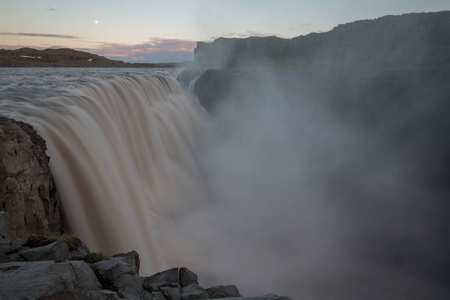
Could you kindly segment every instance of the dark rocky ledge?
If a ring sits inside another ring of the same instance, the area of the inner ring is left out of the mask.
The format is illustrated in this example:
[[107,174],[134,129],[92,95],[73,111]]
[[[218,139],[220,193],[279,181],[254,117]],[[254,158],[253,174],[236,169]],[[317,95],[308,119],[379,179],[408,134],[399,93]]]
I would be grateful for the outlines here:
[[31,236],[26,242],[6,240],[0,240],[0,299],[10,300],[21,299],[36,300],[57,300],[61,299],[104,300],[133,299],[148,300],[152,299],[165,300],[227,299],[246,300],[287,300],[291,298],[270,294],[257,297],[245,297],[241,296],[237,287],[233,285],[221,285],[208,288],[204,288],[199,284],[197,275],[185,267],[169,269],[147,277],[139,276],[139,268],[140,262],[139,255],[135,251],[106,258],[102,253],[91,253],[84,244],[78,238],[68,235],[58,235],[49,237],[43,237]]

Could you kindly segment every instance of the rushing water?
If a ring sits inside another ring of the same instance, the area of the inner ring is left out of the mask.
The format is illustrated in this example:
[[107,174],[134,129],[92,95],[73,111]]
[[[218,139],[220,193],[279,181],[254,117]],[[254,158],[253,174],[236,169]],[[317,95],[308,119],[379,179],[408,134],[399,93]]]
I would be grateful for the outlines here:
[[[448,189],[443,185],[430,185],[426,178],[433,178],[432,182],[444,182],[440,171],[445,165],[434,166],[448,147],[444,128],[449,128],[446,97],[436,92],[434,98],[419,84],[411,85],[427,97],[408,97],[408,106],[399,113],[382,106],[382,121],[375,126],[352,126],[342,122],[317,100],[317,93],[304,94],[282,88],[269,76],[256,87],[240,81],[236,91],[246,96],[221,103],[210,118],[194,96],[183,90],[174,78],[180,70],[130,69],[24,69],[0,69],[0,114],[31,123],[47,142],[50,165],[56,181],[69,229],[84,240],[92,250],[108,254],[136,250],[141,254],[141,276],[171,267],[186,266],[199,274],[204,286],[229,283],[238,285],[243,295],[254,295],[273,292],[301,299],[446,299],[449,294]],[[294,81],[292,85],[306,91],[309,84]],[[333,91],[329,91],[331,103],[335,102]]]
[[47,142],[51,170],[55,178],[69,230],[86,242],[91,250],[100,251],[110,255],[135,249],[142,255],[142,273],[148,273],[177,264],[163,248],[168,239],[158,240],[156,227],[162,227],[188,206],[203,199],[202,190],[199,185],[200,175],[195,159],[195,150],[198,137],[202,135],[205,114],[194,98],[184,93],[174,78],[178,70],[94,69],[2,69],[0,83],[0,110],[3,115],[30,123]]

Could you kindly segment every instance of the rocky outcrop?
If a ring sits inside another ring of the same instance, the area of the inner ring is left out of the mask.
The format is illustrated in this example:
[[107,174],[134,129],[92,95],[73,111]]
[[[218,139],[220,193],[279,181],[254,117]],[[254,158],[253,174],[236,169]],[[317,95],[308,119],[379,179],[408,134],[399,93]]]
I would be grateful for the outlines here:
[[[124,254],[120,254],[109,258],[102,255],[99,261],[91,263],[89,258],[93,253],[88,252],[83,259],[77,260],[68,259],[69,255],[69,249],[74,252],[78,248],[85,248],[84,244],[76,238],[63,235],[48,238],[40,237],[31,237],[25,242],[4,240],[0,242],[0,299],[10,300],[21,299],[60,300],[58,299],[109,300],[127,299],[132,300],[150,300],[154,299],[167,300],[223,299],[260,300],[289,300],[290,298],[277,296],[272,294],[256,297],[246,298],[241,296],[235,285],[217,286],[206,289],[199,285],[197,275],[185,267],[166,270],[147,277],[139,276],[139,255],[134,251]],[[55,240],[57,242],[47,243]]]
[[[2,117],[0,117],[0,211],[3,211],[1,224],[5,223],[7,218],[4,213],[9,214],[8,235],[10,239],[26,239],[31,235],[44,235],[59,230],[59,202],[56,198],[56,187],[49,166],[49,158],[45,153],[46,143],[29,124]],[[3,231],[6,225],[2,225],[0,234],[5,238]]]
[[6,300],[23,299],[107,299],[101,291],[101,286],[94,273],[84,261],[69,261],[57,263],[50,261],[40,261],[38,262],[12,262],[0,264],[0,282],[2,283],[0,289],[0,298]]

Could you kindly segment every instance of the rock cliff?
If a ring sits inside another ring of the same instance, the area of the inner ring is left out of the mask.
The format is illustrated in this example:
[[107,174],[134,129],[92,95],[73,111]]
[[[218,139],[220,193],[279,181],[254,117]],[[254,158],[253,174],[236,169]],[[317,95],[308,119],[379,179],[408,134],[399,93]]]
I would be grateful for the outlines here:
[[198,42],[195,52],[194,66],[204,70],[208,69],[243,68],[254,62],[263,62],[271,64],[283,62],[287,65],[298,67],[308,66],[313,62],[322,64],[345,62],[351,61],[357,63],[362,61],[366,63],[371,61],[376,65],[394,66],[415,65],[425,66],[440,65],[443,60],[449,65],[450,55],[448,49],[450,42],[450,11],[444,11],[433,13],[416,13],[397,16],[387,16],[372,20],[362,20],[338,26],[328,32],[310,34],[289,39],[284,39],[276,37],[224,38],[219,38],[211,43]]
[[45,142],[29,124],[2,117],[0,117],[0,209],[3,228],[0,233],[3,238],[20,239],[25,240],[31,235],[43,235],[59,230],[59,202],[56,198],[56,190],[53,178],[48,165],[49,159],[45,152],[46,148]]

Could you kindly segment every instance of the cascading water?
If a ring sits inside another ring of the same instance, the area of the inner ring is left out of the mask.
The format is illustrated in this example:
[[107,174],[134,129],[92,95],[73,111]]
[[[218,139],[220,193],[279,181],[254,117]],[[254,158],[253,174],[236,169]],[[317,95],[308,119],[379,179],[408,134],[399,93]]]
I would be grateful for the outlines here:
[[111,254],[135,250],[141,254],[142,265],[141,273],[147,273],[177,264],[176,258],[170,257],[161,245],[167,241],[158,240],[156,227],[165,227],[164,222],[174,217],[190,204],[203,199],[202,190],[199,184],[200,173],[195,160],[196,141],[204,131],[204,112],[194,99],[185,94],[172,76],[149,74],[123,74],[119,76],[100,74],[88,79],[80,72],[66,72],[54,72],[31,78],[22,75],[18,77],[3,77],[3,98],[0,103],[1,114],[30,123],[47,142],[51,170],[54,175],[67,221],[69,231],[80,237],[93,250]]
[[[137,250],[141,256],[141,276],[170,267],[186,266],[199,274],[204,287],[227,283],[237,284],[242,295],[259,295],[272,292],[300,299],[447,299],[449,294],[448,190],[428,185],[423,170],[441,179],[441,169],[429,163],[432,156],[448,158],[445,130],[449,128],[447,96],[431,97],[437,90],[417,84],[405,97],[409,106],[398,111],[388,107],[378,108],[379,95],[371,96],[369,100],[349,99],[361,105],[342,105],[335,89],[304,79],[264,75],[235,81],[229,88],[229,97],[217,105],[208,119],[196,99],[183,92],[173,77],[148,70],[101,69],[0,69],[0,114],[31,123],[47,142],[51,165],[71,231],[82,238],[92,250],[108,254]],[[356,121],[370,115],[368,111],[381,118],[376,126]],[[352,116],[343,122],[344,114]]]

